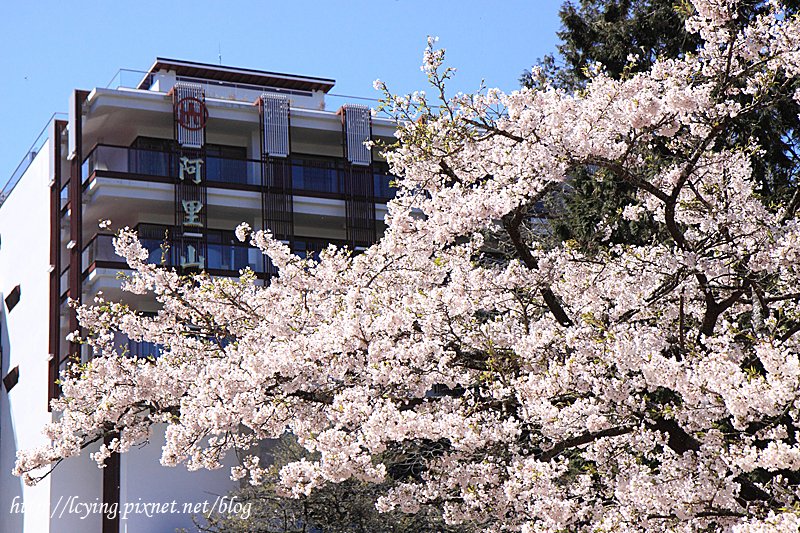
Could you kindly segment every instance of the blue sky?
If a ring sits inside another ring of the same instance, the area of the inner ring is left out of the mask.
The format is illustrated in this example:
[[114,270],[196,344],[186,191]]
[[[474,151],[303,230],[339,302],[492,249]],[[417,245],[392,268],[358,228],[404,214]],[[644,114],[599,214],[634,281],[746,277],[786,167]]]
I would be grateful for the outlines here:
[[454,91],[473,91],[484,78],[488,85],[507,90],[517,89],[519,74],[555,47],[560,0],[445,1],[441,0],[312,0],[279,1],[197,0],[193,1],[7,0],[0,18],[0,69],[3,81],[0,85],[0,186],[6,182],[53,111],[66,111],[71,90],[106,86],[120,67],[146,71],[157,56],[219,64],[220,51],[224,65],[333,78],[337,81],[332,93],[376,97],[371,81],[381,77],[394,92],[404,93],[425,88],[425,80],[419,68],[426,35],[438,35],[440,46],[447,49],[448,63],[459,70],[453,85]]

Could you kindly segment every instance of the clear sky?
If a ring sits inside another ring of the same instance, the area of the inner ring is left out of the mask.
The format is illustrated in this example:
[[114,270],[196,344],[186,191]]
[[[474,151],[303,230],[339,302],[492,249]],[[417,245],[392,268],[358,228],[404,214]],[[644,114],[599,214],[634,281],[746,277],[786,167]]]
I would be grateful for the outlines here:
[[517,88],[519,75],[540,57],[554,50],[559,23],[557,12],[562,0],[321,0],[249,0],[183,1],[163,0],[4,0],[0,28],[0,73],[0,186],[4,185],[53,111],[67,111],[70,90],[105,87],[120,68],[147,70],[157,56],[219,64],[232,66],[332,78],[337,82],[332,93],[376,97],[371,81],[381,77],[395,93],[404,93],[426,88],[419,67],[427,34],[440,37],[439,45],[447,49],[448,63],[459,70],[452,89],[466,92],[475,90],[484,78],[488,85],[509,91]]

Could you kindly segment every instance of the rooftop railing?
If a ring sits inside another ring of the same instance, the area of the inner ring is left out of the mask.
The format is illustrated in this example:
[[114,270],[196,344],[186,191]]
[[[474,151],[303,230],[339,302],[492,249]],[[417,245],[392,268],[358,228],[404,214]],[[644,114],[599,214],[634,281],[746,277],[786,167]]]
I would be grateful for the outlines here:
[[[245,95],[249,96],[253,91],[283,94],[290,96],[311,96],[312,92],[292,89],[222,81],[183,76],[178,76],[176,80],[200,84],[212,97],[221,87],[235,91],[229,95],[235,97],[238,91]],[[155,74],[147,71],[132,69],[119,69],[104,87],[108,89],[130,88],[135,89],[143,85],[148,88],[154,80]],[[347,103],[358,103],[372,107],[376,106],[379,102],[377,91],[374,97],[348,95],[333,93],[325,93],[325,110],[336,111],[343,105]]]
[[132,69],[119,69],[105,87],[107,89],[131,88],[136,89],[146,79],[145,86],[149,86],[153,75],[147,71],[136,70]]
[[[253,91],[283,94],[290,96],[311,96],[312,92],[266,86],[209,80],[184,76],[178,76],[177,80],[200,84],[205,89],[207,96],[212,97],[222,88],[226,89],[226,98],[237,99],[238,93],[249,98]],[[131,69],[119,69],[104,88],[111,89],[118,89],[123,88],[136,89],[144,83],[144,87],[150,87],[156,75],[147,71]],[[373,97],[357,96],[334,93],[328,93],[324,95],[324,110],[331,111],[336,111],[343,105],[349,103],[356,103],[366,105],[370,107],[376,107],[379,102],[377,91]]]
[[19,181],[44,145],[48,138],[51,125],[54,120],[68,118],[66,113],[55,112],[47,121],[45,125],[16,168],[9,179],[0,191],[0,206],[2,204]]
[[370,97],[356,96],[333,93],[327,93],[325,96],[325,106],[324,110],[336,112],[345,104],[358,104],[365,105],[371,108],[375,108],[379,103],[379,99],[376,97]]
[[237,97],[248,97],[255,92],[261,93],[265,92],[295,96],[310,97],[314,94],[310,91],[298,90],[267,86],[229,82],[184,76],[177,76],[175,80],[197,84],[202,87],[207,97],[215,97],[222,90],[226,98],[240,99]]

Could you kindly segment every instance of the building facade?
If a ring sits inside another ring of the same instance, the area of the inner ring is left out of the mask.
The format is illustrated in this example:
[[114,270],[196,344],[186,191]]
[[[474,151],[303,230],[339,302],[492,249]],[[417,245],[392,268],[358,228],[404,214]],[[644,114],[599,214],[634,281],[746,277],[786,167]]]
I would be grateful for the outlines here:
[[[0,334],[2,389],[0,396],[0,532],[172,531],[178,527],[192,527],[192,509],[209,508],[234,487],[227,470],[192,472],[158,465],[164,431],[157,430],[141,449],[108,459],[105,469],[98,469],[86,454],[63,462],[36,487],[27,487],[10,474],[17,450],[42,443],[41,428],[56,415],[48,410],[49,400],[59,394],[57,377],[71,362],[91,357],[64,337],[80,327],[67,299],[90,303],[100,290],[106,300],[121,300],[144,312],[157,312],[155,300],[121,293],[118,273],[127,267],[113,251],[112,235],[97,225],[110,218],[114,227],[134,227],[151,254],[151,261],[186,273],[204,270],[215,276],[236,276],[246,266],[258,274],[258,283],[268,283],[275,270],[261,251],[235,240],[233,229],[242,221],[254,228],[267,228],[299,254],[315,254],[330,242],[357,250],[371,244],[382,233],[386,201],[392,194],[387,166],[364,141],[393,137],[393,123],[371,117],[368,107],[359,104],[329,105],[332,80],[158,58],[135,84],[73,91],[67,117],[52,119],[40,149],[31,154],[3,191],[0,209],[0,287],[4,300]],[[162,347],[121,339],[131,357],[157,357]],[[170,513],[145,512],[143,504],[174,502]],[[115,505],[118,513],[102,513]]]

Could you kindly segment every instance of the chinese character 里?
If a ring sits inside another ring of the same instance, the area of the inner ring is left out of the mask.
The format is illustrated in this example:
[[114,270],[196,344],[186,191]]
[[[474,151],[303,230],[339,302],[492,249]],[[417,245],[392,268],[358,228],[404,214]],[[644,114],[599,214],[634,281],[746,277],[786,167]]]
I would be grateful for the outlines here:
[[202,202],[196,200],[190,201],[184,200],[182,203],[184,211],[186,214],[182,223],[186,226],[191,226],[202,227],[202,224],[200,220],[199,213],[202,209],[203,205]]

